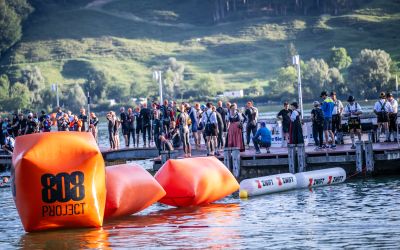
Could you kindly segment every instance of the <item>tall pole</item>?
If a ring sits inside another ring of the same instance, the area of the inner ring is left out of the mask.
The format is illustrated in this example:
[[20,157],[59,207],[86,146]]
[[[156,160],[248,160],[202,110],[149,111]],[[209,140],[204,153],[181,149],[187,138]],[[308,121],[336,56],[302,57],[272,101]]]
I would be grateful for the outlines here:
[[163,102],[163,100],[162,89],[163,91],[162,86],[162,71],[158,71],[159,88],[160,104],[160,106]]
[[301,118],[303,118],[304,114],[303,109],[302,92],[301,76],[300,59],[299,55],[295,55],[294,57],[293,55],[293,65],[294,63],[297,67],[298,79],[298,93],[299,105],[301,114]]
[[87,110],[87,114],[86,114],[87,116],[89,126],[90,124],[90,106],[91,100],[90,95],[88,90],[87,95],[87,106],[88,104]]
[[398,99],[398,77],[396,74],[396,81],[395,79],[396,87],[396,96]]
[[57,107],[60,107],[59,100],[59,94],[58,87],[58,83],[56,83],[56,95]]

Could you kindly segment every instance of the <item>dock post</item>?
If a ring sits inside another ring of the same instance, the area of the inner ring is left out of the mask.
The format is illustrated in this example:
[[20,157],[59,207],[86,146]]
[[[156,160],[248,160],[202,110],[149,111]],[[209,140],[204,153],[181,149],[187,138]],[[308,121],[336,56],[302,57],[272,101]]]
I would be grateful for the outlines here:
[[305,145],[303,144],[297,144],[297,158],[298,168],[297,170],[300,174],[300,172],[304,172],[306,168],[305,153]]
[[356,143],[355,141],[356,151],[355,149],[356,155],[356,171],[358,172],[362,172],[363,164],[363,152],[362,141],[357,141]]
[[224,164],[228,169],[229,170],[231,171],[232,167],[232,159],[231,152],[232,154],[231,148],[225,148],[224,151]]
[[364,144],[365,159],[366,163],[366,171],[370,173],[374,171],[374,158],[372,142],[370,141],[365,141]]
[[233,174],[237,179],[240,175],[240,170],[241,172],[240,165],[240,152],[239,148],[233,148],[232,151],[232,170]]
[[170,159],[170,152],[168,151],[161,151],[161,165],[163,165],[166,161]]
[[295,149],[296,151],[295,145],[292,144],[288,144],[288,155],[289,171],[290,173],[295,174],[295,158],[296,154]]

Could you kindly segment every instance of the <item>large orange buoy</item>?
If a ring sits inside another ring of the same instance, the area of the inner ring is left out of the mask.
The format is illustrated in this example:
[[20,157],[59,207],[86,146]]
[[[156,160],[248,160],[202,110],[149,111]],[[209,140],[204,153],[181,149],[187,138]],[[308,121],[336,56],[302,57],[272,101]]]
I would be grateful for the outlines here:
[[71,132],[54,132],[50,133],[33,134],[17,137],[13,155],[12,186],[13,197],[24,228],[27,232],[59,228],[80,227],[102,227],[106,195],[105,182],[105,164],[96,142],[91,134]]
[[216,157],[200,157],[198,158],[193,158],[173,160],[168,160],[156,174],[155,177],[167,193],[165,197],[160,200],[161,203],[173,206],[187,206],[207,204],[220,199],[238,190],[239,186],[238,182],[225,166]]
[[161,199],[166,193],[159,183],[145,170],[141,166],[133,164],[125,164],[112,166],[106,168],[106,185],[107,193],[105,213],[105,218],[115,217],[133,214],[146,208]]

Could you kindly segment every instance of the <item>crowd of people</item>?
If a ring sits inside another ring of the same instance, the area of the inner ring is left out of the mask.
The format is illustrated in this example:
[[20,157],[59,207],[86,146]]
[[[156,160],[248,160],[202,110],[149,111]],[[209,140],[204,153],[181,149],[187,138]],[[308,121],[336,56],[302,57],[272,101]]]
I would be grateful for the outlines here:
[[55,127],[57,131],[91,132],[97,141],[98,130],[97,127],[99,121],[94,112],[90,113],[90,118],[86,114],[86,110],[82,107],[79,115],[75,115],[70,111],[63,112],[59,106],[55,114],[48,114],[44,111],[39,112],[41,114],[29,112],[26,116],[22,113],[15,113],[10,117],[0,118],[1,131],[0,136],[1,147],[5,150],[12,152],[15,145],[15,138],[22,135],[27,135],[29,134],[51,132]]
[[[185,157],[191,157],[192,147],[190,138],[194,139],[193,147],[199,149],[203,141],[207,149],[207,155],[219,155],[224,147],[235,147],[243,151],[253,142],[257,154],[261,153],[260,148],[266,148],[268,153],[271,146],[272,134],[264,122],[259,122],[259,113],[252,100],[248,101],[245,108],[239,109],[236,103],[218,101],[216,105],[210,102],[205,104],[196,103],[192,105],[186,102],[178,103],[165,100],[161,103],[153,102],[150,108],[144,103],[134,108],[127,108],[121,107],[118,116],[113,110],[106,114],[110,149],[120,149],[120,131],[124,139],[125,147],[149,147],[152,141],[159,151],[168,151],[182,147]],[[361,141],[361,116],[363,112],[362,108],[352,95],[348,97],[346,106],[338,99],[335,92],[329,93],[323,90],[320,101],[314,101],[311,112],[312,132],[317,150],[327,148],[335,148],[337,143],[343,143],[343,133],[349,131],[352,143],[352,148],[355,148],[355,135]],[[75,115],[70,111],[64,112],[59,106],[55,114],[50,115],[43,111],[39,114],[30,112],[25,119],[22,113],[14,114],[12,118],[0,118],[2,131],[0,140],[3,148],[12,152],[15,143],[14,138],[21,135],[43,132],[50,132],[54,126],[59,131],[91,132],[97,141],[99,120],[93,112],[88,117],[84,108],[80,109],[80,115]],[[384,130],[386,141],[397,141],[397,116],[398,104],[391,93],[382,93],[373,110],[377,117],[378,129],[378,139]],[[296,101],[290,104],[286,101],[276,117],[282,124],[283,147],[289,144],[300,144],[304,143],[302,114]],[[348,117],[347,131],[342,124],[342,117]]]

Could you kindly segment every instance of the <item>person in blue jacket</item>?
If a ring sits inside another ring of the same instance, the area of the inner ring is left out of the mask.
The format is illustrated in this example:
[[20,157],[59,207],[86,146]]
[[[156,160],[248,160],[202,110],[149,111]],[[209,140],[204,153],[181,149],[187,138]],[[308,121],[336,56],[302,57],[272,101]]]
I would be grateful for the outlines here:
[[267,128],[265,122],[261,122],[261,126],[257,131],[255,135],[252,139],[253,139],[253,143],[256,150],[256,154],[260,154],[260,146],[262,147],[266,147],[267,151],[267,153],[271,153],[270,152],[269,148],[271,147],[271,142],[272,138],[270,130]]
[[332,115],[334,108],[334,104],[333,100],[329,97],[326,91],[321,92],[321,97],[323,100],[321,108],[324,114],[324,122],[323,126],[325,139],[325,145],[321,146],[324,148],[329,148],[329,137],[331,137],[332,143],[330,147],[335,148],[336,147],[334,134],[332,130]]

